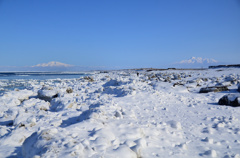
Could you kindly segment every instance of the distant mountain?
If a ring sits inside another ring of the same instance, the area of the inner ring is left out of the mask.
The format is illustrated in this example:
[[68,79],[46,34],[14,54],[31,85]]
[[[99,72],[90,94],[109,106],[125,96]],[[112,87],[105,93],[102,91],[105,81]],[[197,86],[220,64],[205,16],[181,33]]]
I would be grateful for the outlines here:
[[187,60],[183,60],[178,63],[180,64],[214,64],[218,63],[218,61],[214,59],[203,58],[199,57],[193,57]]
[[87,71],[100,70],[104,70],[113,69],[115,68],[108,68],[104,66],[76,66],[63,63],[55,61],[54,61],[47,63],[43,63],[32,66],[0,66],[0,72],[78,72]]
[[71,67],[74,65],[71,65],[59,62],[53,61],[52,62],[39,64],[34,66],[31,67]]
[[190,59],[184,60],[181,61],[174,64],[173,63],[173,67],[180,68],[208,68],[208,66],[211,66],[221,64],[221,63],[214,59],[203,58],[199,57],[191,57]]

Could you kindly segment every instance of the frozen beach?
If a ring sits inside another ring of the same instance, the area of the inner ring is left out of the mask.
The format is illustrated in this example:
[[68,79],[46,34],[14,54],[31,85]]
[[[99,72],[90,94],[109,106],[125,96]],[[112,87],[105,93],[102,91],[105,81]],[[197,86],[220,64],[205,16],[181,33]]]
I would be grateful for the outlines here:
[[[165,70],[161,71],[133,70],[124,70],[103,72],[97,71],[91,75],[73,79],[43,80],[22,80],[21,83],[25,84],[26,89],[17,89],[5,92],[0,97],[0,157],[22,157],[30,158],[51,157],[64,158],[68,157],[79,158],[86,157],[97,158],[101,157],[108,158],[150,158],[154,157],[167,158],[217,157],[228,158],[240,158],[240,107],[233,107],[240,104],[240,68],[222,68],[220,69],[194,70]],[[226,95],[227,101],[232,106],[219,105],[219,99]],[[0,86],[3,87],[10,83],[0,79]]]

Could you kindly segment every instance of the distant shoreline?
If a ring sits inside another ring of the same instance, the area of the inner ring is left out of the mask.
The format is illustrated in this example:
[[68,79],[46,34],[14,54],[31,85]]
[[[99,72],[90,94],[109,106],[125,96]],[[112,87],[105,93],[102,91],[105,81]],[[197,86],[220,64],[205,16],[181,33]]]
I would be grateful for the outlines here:
[[105,72],[112,71],[127,70],[144,71],[158,71],[175,70],[197,70],[195,71],[204,70],[220,68],[240,68],[240,64],[234,64],[232,65],[222,65],[210,66],[207,68],[173,68],[139,68],[125,69],[107,70],[99,70],[81,71],[82,72],[76,71],[0,71],[0,76],[7,75],[79,75],[90,74],[95,71]]
[[240,64],[236,64],[232,65],[221,65],[213,66],[209,66],[209,69],[216,68],[240,68]]
[[19,72],[15,71],[17,72],[0,72],[0,76],[3,75],[79,75],[88,74],[90,73],[84,72]]

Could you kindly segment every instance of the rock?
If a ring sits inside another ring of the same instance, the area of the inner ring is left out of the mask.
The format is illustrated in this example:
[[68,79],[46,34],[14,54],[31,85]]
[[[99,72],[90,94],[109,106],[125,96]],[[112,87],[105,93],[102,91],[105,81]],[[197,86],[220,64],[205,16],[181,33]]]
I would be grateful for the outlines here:
[[167,82],[171,83],[171,78],[170,77],[166,77],[164,81],[165,82]]
[[180,75],[174,74],[173,76],[173,80],[181,80],[181,79]]
[[217,92],[226,91],[228,91],[230,90],[226,87],[228,86],[215,86],[213,87],[209,87],[201,88],[199,92],[200,93]]
[[108,73],[108,71],[100,71],[100,73]]
[[68,93],[72,93],[73,91],[73,89],[71,88],[67,88],[66,91]]
[[238,92],[240,92],[240,83],[238,86]]
[[114,116],[117,118],[122,118],[123,117],[121,112],[120,111],[116,111]]
[[175,85],[180,86],[184,86],[184,84],[180,82],[177,82],[173,84],[173,87],[177,86]]
[[94,82],[94,80],[92,76],[86,76],[83,78],[89,82]]
[[203,81],[206,82],[208,81],[208,78],[202,78]]
[[54,98],[58,97],[58,91],[56,90],[51,89],[53,88],[49,88],[43,87],[42,89],[38,91],[38,97],[37,95],[38,98],[49,102]]
[[219,105],[229,105],[235,107],[240,106],[240,96],[235,94],[227,94],[229,95],[225,95],[221,98],[220,99],[218,102]]

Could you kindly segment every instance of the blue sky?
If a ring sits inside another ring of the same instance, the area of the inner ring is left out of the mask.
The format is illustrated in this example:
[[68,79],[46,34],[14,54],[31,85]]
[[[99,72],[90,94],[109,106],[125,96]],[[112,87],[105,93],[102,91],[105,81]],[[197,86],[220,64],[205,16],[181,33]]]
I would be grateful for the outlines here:
[[193,56],[215,59],[219,61],[235,64],[239,64],[240,54],[240,0],[122,0],[13,0],[0,0],[0,66],[29,66],[52,61],[57,61],[69,64],[84,66],[129,67],[161,67],[165,65],[187,59]]

